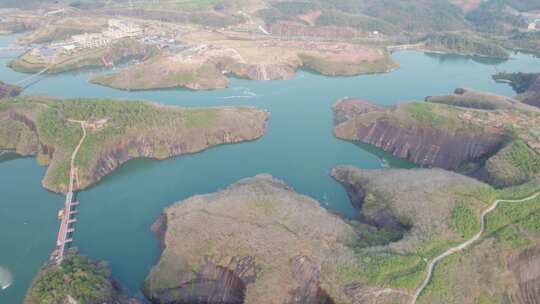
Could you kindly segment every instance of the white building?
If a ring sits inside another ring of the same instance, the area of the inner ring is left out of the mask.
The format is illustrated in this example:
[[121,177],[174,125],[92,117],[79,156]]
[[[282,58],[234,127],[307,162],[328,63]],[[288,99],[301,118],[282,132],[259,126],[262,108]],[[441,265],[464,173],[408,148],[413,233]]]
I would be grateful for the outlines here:
[[540,30],[540,19],[537,19],[533,21],[534,22],[529,23],[528,28],[529,31],[533,31]]
[[96,48],[103,47],[108,45],[113,41],[109,38],[105,37],[101,34],[90,34],[86,33],[81,35],[76,35],[72,37],[73,40],[76,45],[83,48]]
[[135,37],[139,36],[143,34],[142,28],[138,25],[134,23],[123,20],[115,19],[110,19],[108,22],[109,28],[102,34],[113,39],[118,39],[126,37]]

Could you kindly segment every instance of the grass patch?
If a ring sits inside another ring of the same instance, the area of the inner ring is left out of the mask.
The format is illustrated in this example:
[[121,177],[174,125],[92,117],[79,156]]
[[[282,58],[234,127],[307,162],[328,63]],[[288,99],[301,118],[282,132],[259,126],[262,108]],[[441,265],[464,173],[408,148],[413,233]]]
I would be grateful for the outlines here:
[[412,290],[421,282],[426,265],[424,260],[418,256],[410,254],[403,255],[391,253],[375,253],[364,251],[359,251],[357,258],[357,265],[338,265],[337,268],[338,281],[343,284],[363,282],[370,285],[374,285],[384,287],[400,288]]
[[477,215],[474,210],[469,207],[465,204],[461,203],[454,208],[452,212],[450,225],[453,230],[457,233],[464,239],[468,239],[475,235],[480,229],[480,223]]
[[516,249],[525,247],[531,244],[531,240],[521,233],[515,226],[510,225],[505,227],[504,227],[495,233],[494,236],[496,240],[498,245],[502,246],[503,248],[507,248]]
[[505,187],[520,184],[526,182],[535,176],[540,173],[540,156],[533,150],[522,140],[517,140],[512,142],[502,149],[495,155],[486,162],[486,169],[489,175],[490,182],[498,187]]

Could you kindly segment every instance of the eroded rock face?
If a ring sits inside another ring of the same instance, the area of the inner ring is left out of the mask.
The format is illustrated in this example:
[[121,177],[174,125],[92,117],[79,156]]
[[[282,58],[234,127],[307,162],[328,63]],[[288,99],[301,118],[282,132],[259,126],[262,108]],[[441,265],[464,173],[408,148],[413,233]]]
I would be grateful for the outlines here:
[[416,164],[425,167],[438,167],[446,169],[457,169],[461,165],[465,163],[478,161],[487,156],[493,153],[500,147],[501,141],[497,138],[487,138],[483,136],[458,136],[447,133],[443,130],[424,128],[416,128],[404,129],[383,121],[381,121],[364,128],[359,128],[357,131],[358,140],[374,145],[396,156],[407,159]]
[[536,107],[540,107],[540,75],[535,82],[529,87],[525,93],[519,95],[518,97],[521,101],[525,103]]
[[0,81],[0,100],[4,98],[7,98],[16,96],[20,94],[21,90],[19,87],[6,84]]
[[150,300],[155,303],[166,304],[166,303],[191,304],[195,303],[220,304],[240,304],[244,303],[246,287],[245,281],[249,281],[249,277],[242,277],[244,273],[250,271],[250,257],[246,257],[245,259],[236,263],[233,260],[227,267],[219,266],[207,259],[200,267],[193,278],[183,280],[177,287],[156,290]]
[[[335,135],[339,138],[371,144],[397,156],[408,160],[422,167],[438,167],[446,169],[457,169],[466,164],[477,162],[495,153],[502,146],[502,139],[500,135],[480,132],[458,132],[448,129],[443,125],[421,123],[406,109],[407,105],[386,108],[373,105],[363,100],[351,99],[346,99],[338,102],[333,108],[335,116]],[[456,120],[456,124],[462,123]]]
[[[159,261],[146,280],[143,291],[153,303],[248,303],[321,304],[346,303],[351,301],[338,281],[335,272],[337,261],[350,261],[352,252],[349,246],[356,236],[355,228],[344,220],[320,207],[316,201],[296,193],[284,183],[267,175],[261,175],[238,182],[217,193],[195,196],[166,209],[160,223],[167,226],[162,236],[164,248]],[[203,299],[199,302],[189,302],[194,299]]]
[[298,256],[291,261],[291,271],[298,284],[298,288],[292,291],[290,298],[285,304],[302,304],[306,303],[321,304],[334,304],[333,300],[321,287],[320,277],[321,270],[319,265],[305,256]]
[[[266,111],[253,108],[229,107],[188,110],[176,107],[165,107],[154,104],[143,105],[149,112],[155,111],[170,120],[167,126],[160,125],[160,120],[154,124],[131,120],[132,125],[123,127],[121,131],[100,139],[100,145],[93,150],[82,145],[81,154],[89,153],[89,161],[77,168],[78,176],[75,189],[83,189],[95,183],[131,159],[142,157],[158,159],[164,159],[174,156],[200,152],[216,145],[237,143],[257,139],[264,135],[270,114]],[[71,148],[64,145],[58,138],[65,135],[61,132],[52,140],[45,135],[48,126],[39,125],[41,115],[61,103],[66,103],[68,107],[77,106],[70,100],[41,99],[30,97],[24,99],[29,105],[25,107],[19,107],[20,101],[18,97],[5,101],[7,106],[0,113],[0,149],[12,151],[22,155],[36,155],[40,164],[49,166],[43,182],[44,187],[55,192],[62,192],[67,189],[66,180],[58,177],[66,176],[68,167],[61,165],[72,152]],[[101,129],[97,130],[87,127],[87,139],[103,134]],[[116,124],[123,121],[112,118],[103,129],[113,126],[118,128]],[[135,108],[125,104],[125,114]],[[64,121],[65,117],[60,116],[59,120]],[[73,127],[67,123],[66,127]]]
[[511,303],[522,304],[535,304],[540,303],[540,245],[525,250],[515,257],[510,260],[508,264],[518,282],[518,287],[515,292],[514,292],[509,295]]

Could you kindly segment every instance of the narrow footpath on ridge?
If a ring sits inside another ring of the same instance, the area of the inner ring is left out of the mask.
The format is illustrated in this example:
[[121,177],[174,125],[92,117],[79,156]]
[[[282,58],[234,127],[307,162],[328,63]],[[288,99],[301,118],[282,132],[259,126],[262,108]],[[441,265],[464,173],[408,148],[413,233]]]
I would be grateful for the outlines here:
[[536,193],[523,199],[515,200],[507,200],[501,199],[495,200],[493,204],[488,208],[481,213],[480,222],[481,227],[479,232],[474,236],[470,239],[459,245],[458,246],[449,248],[449,249],[429,262],[427,266],[427,274],[424,280],[420,286],[415,292],[411,300],[411,304],[416,304],[419,296],[427,286],[432,278],[433,270],[436,264],[445,258],[455,253],[462,251],[480,239],[485,230],[485,217],[490,213],[495,210],[500,203],[523,203],[532,200],[536,198],[540,195],[540,191]]

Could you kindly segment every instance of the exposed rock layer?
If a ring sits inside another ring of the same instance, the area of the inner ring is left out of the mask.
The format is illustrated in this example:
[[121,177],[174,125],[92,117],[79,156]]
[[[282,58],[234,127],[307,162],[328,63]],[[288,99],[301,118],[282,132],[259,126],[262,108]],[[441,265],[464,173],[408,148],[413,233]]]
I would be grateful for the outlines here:
[[6,84],[0,81],[0,99],[17,96],[18,95],[20,94],[21,90],[19,87],[11,85]]
[[[446,169],[458,169],[462,166],[472,162],[477,162],[495,153],[500,147],[502,143],[502,137],[496,134],[484,133],[476,131],[464,132],[447,129],[444,125],[428,124],[419,122],[411,121],[411,116],[407,109],[407,105],[389,108],[379,107],[360,100],[348,99],[339,102],[334,106],[335,120],[335,133],[337,137],[344,139],[364,142],[375,146],[423,167],[438,167]],[[457,120],[455,124],[461,124]]]

